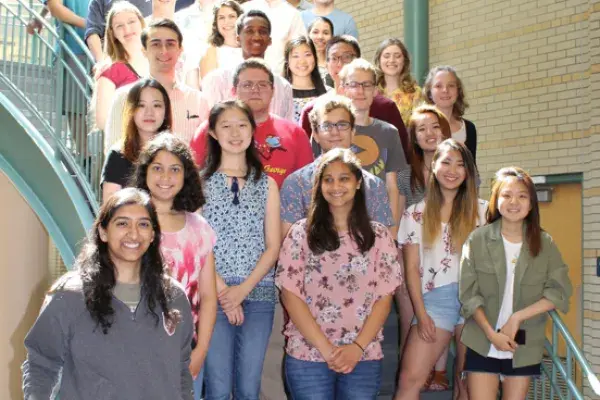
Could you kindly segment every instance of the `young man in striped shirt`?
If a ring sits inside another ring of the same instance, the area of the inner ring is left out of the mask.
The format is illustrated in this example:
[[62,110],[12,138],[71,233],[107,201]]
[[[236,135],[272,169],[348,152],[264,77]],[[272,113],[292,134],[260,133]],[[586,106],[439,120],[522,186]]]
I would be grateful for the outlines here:
[[[189,143],[199,125],[208,118],[209,108],[206,98],[200,91],[193,89],[176,80],[176,65],[182,51],[182,33],[173,21],[166,19],[152,21],[144,31],[141,37],[145,55],[148,59],[150,76],[160,82],[168,92],[172,107],[173,123],[172,131],[177,136]],[[131,83],[118,89],[109,112],[104,137],[104,146],[105,152],[120,138],[123,124],[123,111],[127,95],[132,85]]]

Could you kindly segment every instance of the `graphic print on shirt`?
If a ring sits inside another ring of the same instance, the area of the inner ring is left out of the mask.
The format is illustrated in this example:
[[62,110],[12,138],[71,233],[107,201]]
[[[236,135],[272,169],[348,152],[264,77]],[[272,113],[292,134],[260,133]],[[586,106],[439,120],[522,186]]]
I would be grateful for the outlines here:
[[363,169],[376,176],[379,176],[384,171],[388,156],[387,149],[381,149],[373,138],[365,135],[356,135],[353,141],[352,150],[361,162]]
[[[280,137],[274,134],[268,134],[265,139],[265,143],[260,143],[255,140],[255,146],[260,155],[264,161],[270,160],[273,152],[276,151],[280,151],[287,152],[287,149],[283,146],[282,141]],[[277,167],[273,166],[265,162],[263,169],[267,174],[275,174],[285,176],[287,171],[287,168]]]

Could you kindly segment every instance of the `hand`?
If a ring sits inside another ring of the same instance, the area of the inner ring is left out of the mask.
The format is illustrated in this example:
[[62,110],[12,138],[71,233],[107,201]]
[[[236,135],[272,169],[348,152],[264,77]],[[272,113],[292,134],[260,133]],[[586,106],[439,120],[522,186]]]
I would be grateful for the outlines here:
[[189,367],[191,376],[195,380],[201,369],[204,362],[205,355],[202,355],[199,351],[195,350],[191,353],[190,367],[189,365]]
[[228,319],[229,323],[233,325],[238,326],[242,325],[244,321],[244,315],[242,306],[241,305],[237,307],[236,307],[229,311],[225,311],[225,313]]
[[514,340],[517,332],[519,329],[521,321],[516,313],[513,313],[509,318],[508,320],[501,329],[500,331],[507,336],[512,340]]
[[247,297],[248,293],[242,285],[236,285],[234,286],[229,286],[223,289],[218,295],[218,299],[220,304],[224,311],[229,311],[240,305],[245,298]]
[[363,353],[357,344],[351,343],[352,344],[345,345],[335,348],[328,363],[331,369],[339,373],[347,374],[352,372],[356,365],[361,360]]
[[427,342],[431,343],[435,342],[436,338],[436,327],[434,322],[432,318],[426,313],[423,318],[417,318],[418,323],[417,324],[417,329],[419,337],[423,340]]
[[26,27],[26,30],[28,34],[33,35],[37,30],[37,33],[40,33],[43,28],[43,24],[42,23],[39,19],[35,18],[34,18],[29,21],[29,22]]
[[492,344],[497,350],[502,351],[507,351],[514,352],[518,346],[514,340],[502,332],[494,332],[489,338]]

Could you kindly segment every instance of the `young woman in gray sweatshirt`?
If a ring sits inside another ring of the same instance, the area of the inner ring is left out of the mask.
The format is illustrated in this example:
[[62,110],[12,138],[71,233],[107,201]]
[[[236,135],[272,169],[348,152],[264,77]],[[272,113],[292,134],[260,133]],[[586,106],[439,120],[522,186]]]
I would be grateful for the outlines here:
[[28,356],[22,367],[24,396],[25,400],[50,399],[57,393],[61,399],[96,400],[113,399],[193,399],[192,382],[189,367],[193,326],[190,306],[184,292],[175,281],[166,275],[159,249],[161,236],[156,212],[147,194],[137,189],[129,188],[115,193],[102,207],[77,261],[75,270],[60,278],[50,291],[38,318],[25,339]]

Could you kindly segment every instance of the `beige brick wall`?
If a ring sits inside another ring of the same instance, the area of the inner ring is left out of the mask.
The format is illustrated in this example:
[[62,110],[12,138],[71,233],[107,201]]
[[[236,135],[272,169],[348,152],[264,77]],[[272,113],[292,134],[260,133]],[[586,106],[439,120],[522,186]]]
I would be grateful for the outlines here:
[[[583,342],[586,355],[594,365],[596,372],[600,372],[600,301],[600,278],[596,277],[595,261],[600,255],[600,123],[600,0],[429,0],[430,65],[449,64],[455,66],[464,82],[470,107],[465,116],[476,124],[478,131],[478,163],[482,177],[481,197],[488,197],[490,180],[497,169],[511,164],[521,166],[536,175],[583,172],[583,256],[584,315]],[[366,58],[371,60],[376,45],[389,36],[403,37],[402,0],[392,0],[379,2],[343,0],[335,3],[353,14],[359,26],[362,47]]]

